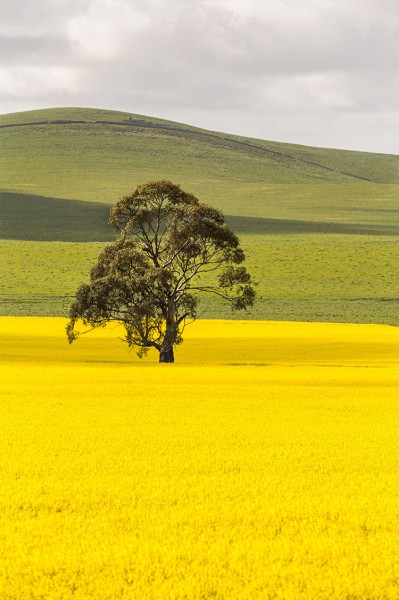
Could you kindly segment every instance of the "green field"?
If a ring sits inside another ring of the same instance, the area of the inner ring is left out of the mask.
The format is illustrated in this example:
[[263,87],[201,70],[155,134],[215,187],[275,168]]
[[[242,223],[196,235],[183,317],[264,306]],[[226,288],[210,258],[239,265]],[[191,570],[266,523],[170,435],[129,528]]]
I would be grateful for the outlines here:
[[[2,192],[1,197],[0,247],[2,264],[1,315],[65,315],[77,284],[87,279],[89,270],[104,243],[115,238],[107,223],[109,208],[120,196],[146,180],[164,178],[174,181],[203,201],[222,208],[229,224],[239,235],[248,258],[248,266],[258,282],[259,301],[247,317],[265,319],[398,323],[397,259],[399,162],[396,156],[316,148],[252,139],[212,132],[140,115],[87,109],[51,109],[0,116]],[[217,301],[204,297],[201,316],[231,318],[230,311]]]
[[[389,324],[397,324],[397,262],[395,258],[398,242],[392,237],[341,235],[278,235],[270,236],[245,234],[240,236],[247,255],[248,266],[258,283],[258,300],[254,308],[246,314],[247,318],[282,320],[353,322],[376,322],[380,319]],[[90,268],[104,245],[100,243],[3,241],[0,245],[3,279],[3,315],[65,315],[78,284],[87,279]],[[211,298],[202,298],[200,314],[205,317],[218,317],[222,314],[234,317],[220,302]]]

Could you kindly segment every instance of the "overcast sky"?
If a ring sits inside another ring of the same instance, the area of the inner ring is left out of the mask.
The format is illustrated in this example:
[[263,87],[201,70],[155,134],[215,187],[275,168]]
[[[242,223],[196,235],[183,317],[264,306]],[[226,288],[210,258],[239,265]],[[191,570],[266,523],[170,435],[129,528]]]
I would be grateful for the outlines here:
[[0,0],[0,113],[60,106],[108,108],[170,119],[214,130],[267,139],[313,145],[399,154],[399,0]]

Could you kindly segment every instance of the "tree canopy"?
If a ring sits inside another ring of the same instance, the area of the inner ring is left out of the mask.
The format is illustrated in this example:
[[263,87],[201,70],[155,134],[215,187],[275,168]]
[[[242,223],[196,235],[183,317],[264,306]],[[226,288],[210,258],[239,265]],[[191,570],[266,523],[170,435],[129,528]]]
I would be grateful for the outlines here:
[[[69,313],[70,320],[67,326],[67,335],[70,343],[87,330],[104,326],[111,321],[123,324],[126,333],[125,340],[130,347],[136,347],[141,358],[152,347],[159,351],[160,362],[174,362],[174,346],[181,343],[185,326],[197,317],[198,292],[215,294],[227,301],[233,310],[241,310],[253,306],[255,291],[250,275],[242,264],[245,258],[237,237],[226,224],[221,211],[205,204],[172,182],[162,180],[149,182],[139,186],[130,194],[122,197],[111,210],[110,224],[121,235],[102,251],[90,274],[90,282],[79,287]],[[217,271],[217,279],[205,283],[202,276]],[[85,328],[84,332],[77,329],[80,322]]]

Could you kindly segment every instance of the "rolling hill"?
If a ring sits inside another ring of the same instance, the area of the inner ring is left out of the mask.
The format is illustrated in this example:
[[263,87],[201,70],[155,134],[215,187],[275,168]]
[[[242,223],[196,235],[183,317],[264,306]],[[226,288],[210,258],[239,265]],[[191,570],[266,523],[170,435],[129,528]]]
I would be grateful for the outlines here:
[[[368,322],[397,322],[397,292],[395,278],[397,260],[399,156],[318,148],[254,139],[214,132],[147,116],[95,109],[59,108],[0,115],[1,161],[1,216],[0,231],[3,271],[2,314],[64,314],[76,285],[84,279],[102,244],[115,236],[107,224],[109,208],[120,196],[146,180],[165,178],[180,184],[199,198],[222,209],[230,225],[240,236],[259,285],[260,300],[250,316],[260,318]],[[205,316],[229,316],[218,302],[207,300]]]

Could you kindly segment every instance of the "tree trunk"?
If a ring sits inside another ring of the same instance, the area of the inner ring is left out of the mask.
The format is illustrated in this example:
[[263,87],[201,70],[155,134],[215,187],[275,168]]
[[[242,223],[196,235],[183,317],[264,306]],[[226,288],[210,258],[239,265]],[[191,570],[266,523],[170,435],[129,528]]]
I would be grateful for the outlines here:
[[174,363],[174,344],[176,340],[178,328],[174,318],[175,312],[175,307],[173,298],[170,297],[168,301],[168,311],[166,317],[166,329],[164,337],[160,346],[160,352],[159,363]]
[[174,355],[173,346],[171,347],[161,348],[159,358],[159,362],[162,363],[174,363]]

